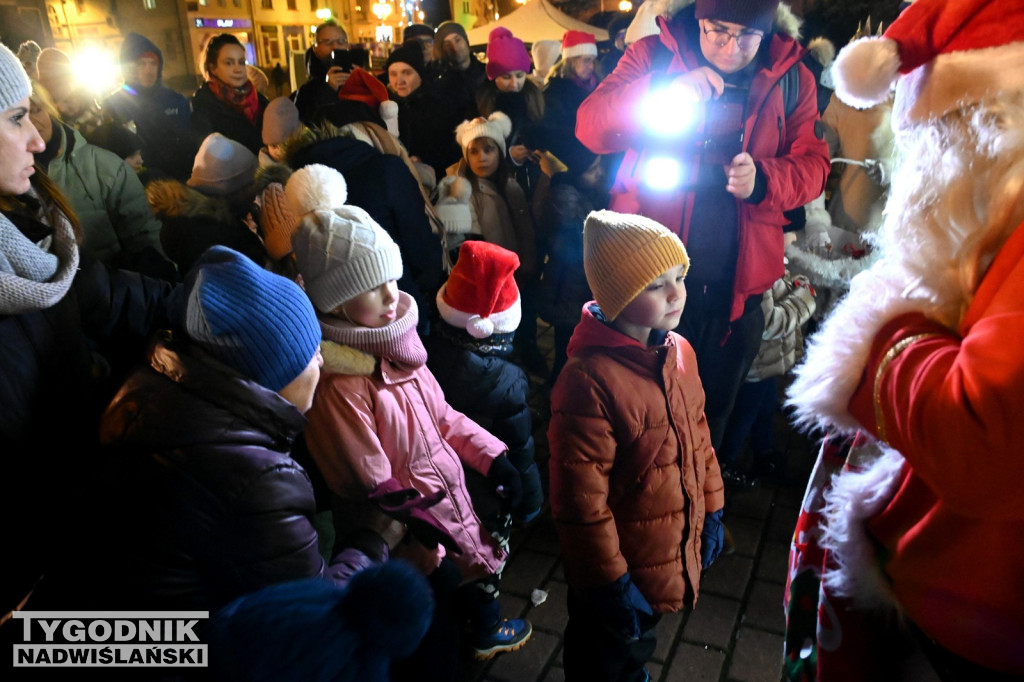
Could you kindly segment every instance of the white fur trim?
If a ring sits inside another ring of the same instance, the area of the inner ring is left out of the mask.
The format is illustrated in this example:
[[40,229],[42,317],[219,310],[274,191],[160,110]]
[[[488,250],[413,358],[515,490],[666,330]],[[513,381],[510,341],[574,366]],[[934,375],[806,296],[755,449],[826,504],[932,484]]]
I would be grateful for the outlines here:
[[845,103],[858,109],[866,109],[885,101],[889,96],[893,84],[899,76],[900,59],[897,42],[881,37],[865,37],[850,43],[840,51],[831,69],[837,95]]
[[941,54],[897,81],[893,113],[893,125],[900,127],[938,117],[950,110],[1000,92],[1024,92],[1024,42],[1015,42],[1000,46]]
[[379,113],[382,119],[385,123],[387,129],[390,134],[397,139],[399,135],[398,122],[398,117],[399,109],[397,103],[390,100],[386,100],[379,105]]
[[804,362],[795,369],[795,378],[788,391],[788,405],[794,408],[794,419],[799,426],[806,429],[831,427],[851,435],[862,427],[847,410],[850,400],[861,382],[873,341],[883,325],[902,313],[924,310],[927,302],[906,296],[912,285],[899,276],[903,269],[884,259],[880,259],[872,267],[852,279],[849,293],[835,308],[817,333],[809,339]]
[[[457,310],[447,303],[443,296],[447,286],[443,284],[436,297],[436,301],[439,313],[444,320],[454,327],[464,329],[475,338],[485,338],[494,333],[510,333],[517,329],[521,321],[522,312],[520,297],[517,297],[514,303],[504,311],[495,312],[486,318],[482,318],[477,314]],[[490,331],[483,333],[489,327]]]
[[877,560],[875,547],[865,528],[865,522],[878,514],[892,498],[899,483],[905,460],[898,452],[873,441],[851,452],[851,470],[844,470],[832,479],[832,487],[825,492],[824,522],[822,526],[821,546],[830,551],[837,567],[827,569],[822,576],[824,583],[834,595],[852,599],[857,607],[879,612],[900,614],[898,602]]
[[583,43],[567,48],[563,48],[561,52],[562,59],[568,59],[572,57],[583,56],[589,56],[596,57],[598,53],[596,43]]
[[302,216],[315,210],[330,210],[345,205],[347,198],[347,185],[342,175],[335,169],[319,164],[312,164],[295,171],[289,178],[285,186],[285,192],[291,212],[296,216]]
[[627,29],[624,40],[627,45],[634,43],[645,37],[659,34],[660,30],[657,23],[657,18],[661,12],[662,7],[654,0],[649,0],[640,5],[633,19]]

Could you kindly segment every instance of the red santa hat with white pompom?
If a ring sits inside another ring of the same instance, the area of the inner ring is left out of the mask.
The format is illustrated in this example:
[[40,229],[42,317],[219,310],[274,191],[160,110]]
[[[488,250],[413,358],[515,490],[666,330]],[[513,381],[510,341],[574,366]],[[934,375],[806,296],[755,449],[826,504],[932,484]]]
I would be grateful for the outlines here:
[[900,128],[937,117],[958,106],[977,101],[997,92],[1024,91],[1024,4],[1018,0],[918,0],[907,7],[880,37],[868,37],[852,42],[840,52],[832,68],[837,94],[842,101],[857,108],[868,108],[886,100],[895,82],[896,92],[893,107],[893,125]]
[[436,300],[440,315],[447,323],[457,328],[464,329],[474,338],[483,339],[495,334],[515,332],[521,320],[521,304],[519,291],[514,278],[514,272],[521,263],[515,253],[495,244],[479,240],[469,240],[461,245],[457,261],[448,279],[438,292]]

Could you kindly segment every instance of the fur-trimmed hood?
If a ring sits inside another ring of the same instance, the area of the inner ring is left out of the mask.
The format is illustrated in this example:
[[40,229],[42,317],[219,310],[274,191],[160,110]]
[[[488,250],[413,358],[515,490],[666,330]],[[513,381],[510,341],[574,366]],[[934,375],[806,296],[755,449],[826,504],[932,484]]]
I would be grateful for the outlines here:
[[[694,4],[696,0],[648,0],[640,6],[634,19],[627,30],[626,43],[629,44],[649,35],[656,35],[659,31],[657,23],[658,16],[670,19],[683,9]],[[774,20],[774,28],[777,33],[799,40],[801,36],[800,31],[803,23],[802,19],[793,13],[789,5],[785,3],[779,3]]]
[[[231,223],[239,218],[238,204],[242,197],[236,196],[219,197],[206,195],[176,180],[156,180],[146,186],[147,198],[157,217],[176,218],[204,218],[223,223]],[[251,188],[247,188],[246,193],[251,192]]]
[[323,370],[337,374],[363,376],[370,376],[374,373],[376,366],[376,359],[371,355],[350,346],[324,339],[321,343],[321,350],[324,360]]

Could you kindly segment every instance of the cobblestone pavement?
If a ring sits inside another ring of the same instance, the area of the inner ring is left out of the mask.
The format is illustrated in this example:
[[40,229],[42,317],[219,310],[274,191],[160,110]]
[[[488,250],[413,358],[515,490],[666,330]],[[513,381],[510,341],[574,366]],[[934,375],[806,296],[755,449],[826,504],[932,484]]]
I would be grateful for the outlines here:
[[[779,447],[787,454],[789,467],[796,480],[784,488],[760,482],[753,489],[727,493],[725,523],[734,537],[735,551],[719,558],[704,576],[698,603],[693,612],[665,615],[657,629],[658,646],[648,669],[656,682],[778,682],[781,675],[784,619],[782,605],[789,545],[806,479],[814,460],[814,444],[790,428],[782,414],[777,415],[776,439]],[[565,604],[567,588],[553,524],[546,509],[532,525],[513,532],[511,554],[501,582],[501,600],[506,617],[524,616],[532,622],[535,633],[523,649],[483,663],[467,662],[458,682],[560,682],[565,679],[561,656],[563,631],[568,619]],[[548,453],[545,435],[548,419],[547,390],[541,377],[531,376],[538,463],[546,483]],[[540,348],[550,359],[551,329],[541,322],[538,334]],[[535,606],[530,599],[535,589],[544,591],[547,599]]]

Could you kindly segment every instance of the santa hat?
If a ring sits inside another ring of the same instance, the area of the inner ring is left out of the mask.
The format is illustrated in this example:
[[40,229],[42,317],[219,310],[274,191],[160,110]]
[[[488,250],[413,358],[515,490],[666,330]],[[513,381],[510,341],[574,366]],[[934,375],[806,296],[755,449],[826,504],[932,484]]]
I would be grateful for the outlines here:
[[355,67],[346,81],[338,90],[338,99],[362,102],[378,112],[390,133],[397,138],[399,133],[397,124],[398,106],[396,102],[390,100],[386,86],[369,72],[359,67]]
[[954,108],[997,92],[1024,91],[1024,3],[987,0],[918,0],[901,13],[881,37],[866,37],[851,43],[841,50],[833,66],[837,95],[846,103],[858,108],[868,108],[886,100],[895,82],[896,92],[892,113],[894,127],[901,127],[938,117]]
[[563,37],[561,47],[561,55],[563,59],[568,59],[572,57],[586,56],[596,57],[598,53],[595,36],[586,32],[574,30],[568,30]]
[[514,332],[521,321],[521,305],[519,291],[514,278],[514,272],[521,262],[515,253],[495,244],[479,240],[465,241],[460,248],[458,259],[447,281],[438,292],[436,299],[440,315],[449,325],[466,330],[473,338],[482,339],[495,334]]
[[511,134],[512,124],[508,116],[502,112],[496,111],[487,118],[480,117],[470,120],[465,120],[456,127],[456,142],[462,147],[464,155],[469,145],[472,141],[481,137],[486,137],[495,141],[501,152],[503,158],[506,153],[506,139]]

